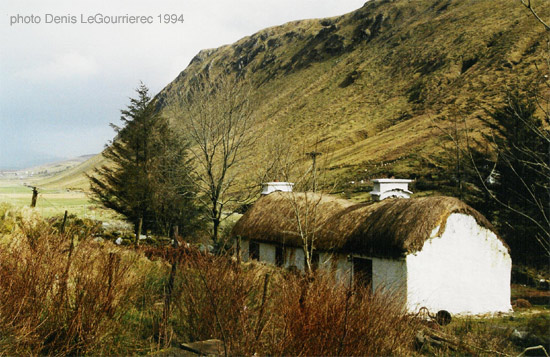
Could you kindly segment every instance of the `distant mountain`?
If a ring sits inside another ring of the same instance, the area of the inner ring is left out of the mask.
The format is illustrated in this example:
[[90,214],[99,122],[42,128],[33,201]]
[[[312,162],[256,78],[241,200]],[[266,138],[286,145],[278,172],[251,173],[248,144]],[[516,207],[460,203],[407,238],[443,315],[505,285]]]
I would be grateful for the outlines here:
[[32,151],[25,148],[15,147],[2,147],[0,151],[0,170],[19,170],[43,164],[63,160],[64,158],[52,155]]
[[[83,155],[74,158],[60,161],[56,161],[20,169],[16,169],[0,170],[0,178],[9,179],[24,179],[32,181],[42,187],[65,188],[76,188],[81,189],[87,187],[87,181],[83,174],[88,169],[88,165],[93,165],[95,156],[101,161],[101,156],[97,155]],[[79,169],[80,165],[85,168]],[[73,180],[73,175],[76,176]]]
[[106,162],[100,153],[95,155],[89,155],[81,156],[72,161],[59,163],[58,167],[63,167],[63,169],[51,175],[42,176],[36,183],[41,187],[56,188],[79,189],[88,190],[89,186],[88,180],[85,174],[93,172],[93,168],[98,167]]
[[[261,123],[255,130],[283,136],[300,150],[314,147],[319,151],[332,153],[332,174],[351,180],[366,179],[383,174],[409,177],[426,173],[436,164],[433,157],[441,150],[443,135],[437,127],[445,128],[453,125],[453,119],[465,120],[469,128],[478,133],[485,130],[478,118],[484,106],[502,103],[506,88],[535,82],[540,74],[535,66],[542,62],[546,44],[544,30],[518,0],[371,0],[360,9],[345,15],[326,19],[298,21],[262,30],[233,44],[200,52],[180,75],[157,95],[160,111],[180,121],[176,113],[182,97],[188,95],[189,81],[198,75],[215,76],[222,71],[247,76],[255,86],[254,111]],[[254,150],[252,159],[260,160],[266,149],[260,141]],[[542,15],[550,16],[550,7],[541,8]],[[94,164],[103,162],[96,156]]]

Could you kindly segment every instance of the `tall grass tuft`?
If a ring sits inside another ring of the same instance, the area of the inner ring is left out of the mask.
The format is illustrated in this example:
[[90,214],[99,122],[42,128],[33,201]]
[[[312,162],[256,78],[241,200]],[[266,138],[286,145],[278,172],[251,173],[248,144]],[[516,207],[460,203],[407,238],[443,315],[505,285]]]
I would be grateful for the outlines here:
[[31,217],[20,221],[18,227],[0,247],[0,351],[9,354],[37,354],[60,355],[99,353],[104,351],[122,327],[120,321],[137,279],[130,269],[135,258],[110,245],[103,246],[86,237],[81,237],[70,229],[63,235],[44,221]]
[[243,268],[228,258],[196,255],[186,261],[178,273],[179,288],[175,316],[177,332],[191,341],[216,338],[222,340],[225,353],[232,355],[387,355],[405,353],[412,350],[417,323],[413,318],[405,314],[402,306],[395,297],[381,291],[371,293],[367,287],[350,289],[336,282],[332,276],[320,274],[312,277],[281,273],[275,270],[253,264]]
[[110,243],[95,241],[95,229],[85,229],[79,224],[68,224],[63,230],[53,222],[47,222],[28,211],[21,211],[14,214],[4,212],[0,217],[0,226],[4,227],[0,235],[0,354],[15,355],[124,355],[150,352],[185,342],[213,339],[222,341],[222,355],[389,355],[411,353],[417,322],[403,311],[395,296],[381,291],[372,293],[366,288],[351,289],[338,283],[331,275],[304,276],[256,263],[240,264],[230,257],[202,253],[191,248],[138,250],[121,248]]

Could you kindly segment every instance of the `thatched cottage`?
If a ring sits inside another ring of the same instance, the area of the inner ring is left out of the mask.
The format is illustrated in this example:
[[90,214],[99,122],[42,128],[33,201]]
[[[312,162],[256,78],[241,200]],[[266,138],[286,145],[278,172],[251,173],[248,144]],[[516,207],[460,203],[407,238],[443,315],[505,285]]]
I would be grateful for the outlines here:
[[496,233],[489,222],[478,212],[456,198],[446,197],[429,197],[406,199],[388,199],[370,204],[358,204],[331,196],[312,193],[276,192],[263,196],[246,212],[233,229],[233,236],[240,237],[243,259],[256,259],[288,268],[294,266],[303,271],[305,264],[302,238],[298,233],[297,216],[305,214],[305,208],[309,207],[309,220],[315,222],[315,227],[309,227],[315,234],[315,253],[312,260],[320,268],[333,271],[341,282],[349,283],[350,279],[370,283],[373,289],[383,288],[392,290],[398,294],[409,311],[413,312],[425,307],[432,311],[446,310],[455,314],[476,314],[511,311],[510,290],[511,262],[509,249]]

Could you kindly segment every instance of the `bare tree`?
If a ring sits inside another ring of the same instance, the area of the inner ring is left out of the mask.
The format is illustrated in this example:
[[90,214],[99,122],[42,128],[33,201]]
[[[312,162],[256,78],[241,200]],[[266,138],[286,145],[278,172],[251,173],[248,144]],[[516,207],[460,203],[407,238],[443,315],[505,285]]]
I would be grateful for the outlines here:
[[190,150],[196,162],[196,174],[202,202],[209,208],[209,219],[212,223],[212,239],[215,244],[219,243],[220,224],[227,216],[225,211],[250,199],[257,191],[258,186],[245,171],[251,166],[250,153],[257,139],[256,121],[252,108],[252,86],[246,80],[223,74],[215,78],[207,75],[197,75],[190,81],[188,90],[180,104],[179,115],[183,128],[191,143]]
[[[550,154],[548,125],[550,121],[540,119],[537,114],[536,91],[514,89],[507,92],[504,103],[483,108],[486,113],[479,118],[486,126],[488,133],[482,133],[483,141],[477,140],[461,115],[448,118],[450,125],[444,126],[433,121],[433,126],[439,130],[450,145],[445,147],[444,154],[450,155],[450,167],[449,176],[456,176],[458,192],[452,192],[476,207],[489,216],[502,227],[506,227],[507,242],[514,248],[515,256],[533,261],[534,255],[542,251],[544,257],[550,256]],[[441,159],[443,164],[447,162]]]
[[[538,231],[533,235],[546,257],[550,256],[550,129],[550,43],[550,23],[542,17],[540,12],[535,8],[535,0],[520,0],[521,4],[527,8],[544,29],[546,33],[546,52],[544,58],[544,68],[538,66],[538,80],[523,94],[517,91],[508,91],[505,106],[499,109],[488,110],[489,118],[486,122],[492,130],[489,142],[493,144],[497,157],[496,163],[508,176],[503,178],[516,184],[506,188],[508,195],[503,197],[494,192],[480,174],[480,179],[485,189],[499,205],[532,225]],[[535,118],[536,109],[543,114]]]
[[[444,118],[445,122],[449,122],[452,124],[446,126],[438,124],[434,119],[431,118],[432,126],[439,130],[440,137],[445,143],[441,145],[445,157],[439,160],[443,166],[444,165],[447,172],[452,173],[450,176],[450,181],[454,181],[456,187],[456,193],[461,200],[464,198],[464,184],[463,180],[464,176],[464,151],[466,148],[465,141],[468,137],[467,127],[465,124],[465,119],[460,119],[464,117],[454,115],[448,118]],[[452,144],[446,147],[446,143]],[[463,123],[466,129],[462,128]]]
[[520,0],[523,5],[531,11],[531,12],[538,21],[543,25],[546,30],[550,32],[550,22],[546,21],[540,17],[540,16],[537,10],[535,10],[533,3],[531,0]]
[[322,229],[322,216],[321,205],[325,194],[334,188],[328,182],[326,169],[330,160],[331,156],[315,150],[307,152],[303,151],[295,152],[289,146],[286,150],[282,149],[278,167],[286,182],[294,182],[294,188],[292,192],[285,196],[292,208],[292,213],[289,226],[294,227],[292,232],[287,232],[300,237],[304,254],[306,271],[310,273],[314,270],[314,258],[319,234]]
[[[307,272],[311,273],[314,269],[314,265],[313,258],[320,228],[318,223],[319,219],[319,206],[322,199],[322,195],[314,195],[309,192],[304,192],[302,196],[297,196],[294,192],[289,196],[289,200],[292,206],[295,220],[297,225],[297,233],[300,237],[302,241],[302,247],[304,252],[305,262]],[[302,198],[304,202],[300,202]]]

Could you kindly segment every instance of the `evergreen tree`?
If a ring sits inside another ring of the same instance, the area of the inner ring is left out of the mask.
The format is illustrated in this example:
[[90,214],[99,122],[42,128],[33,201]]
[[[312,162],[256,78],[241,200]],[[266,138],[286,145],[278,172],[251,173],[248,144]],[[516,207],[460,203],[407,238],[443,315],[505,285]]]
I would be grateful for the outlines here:
[[188,232],[197,226],[198,211],[194,203],[195,191],[191,175],[191,163],[187,156],[188,145],[171,131],[167,120],[158,113],[145,85],[141,84],[136,90],[138,98],[131,98],[127,110],[121,110],[122,127],[111,124],[117,134],[114,140],[105,149],[103,154],[110,162],[97,169],[89,177],[93,196],[106,207],[114,210],[122,215],[137,228],[142,219],[142,230],[168,235],[172,227],[179,226],[181,232]]
[[515,256],[526,263],[547,262],[550,251],[550,169],[549,131],[545,127],[542,120],[536,115],[536,105],[523,94],[516,90],[508,94],[508,103],[502,107],[493,109],[485,121],[492,130],[493,135],[485,137],[494,144],[498,156],[495,167],[497,174],[495,182],[490,189],[492,196],[504,209],[499,212],[499,224],[505,234]]

